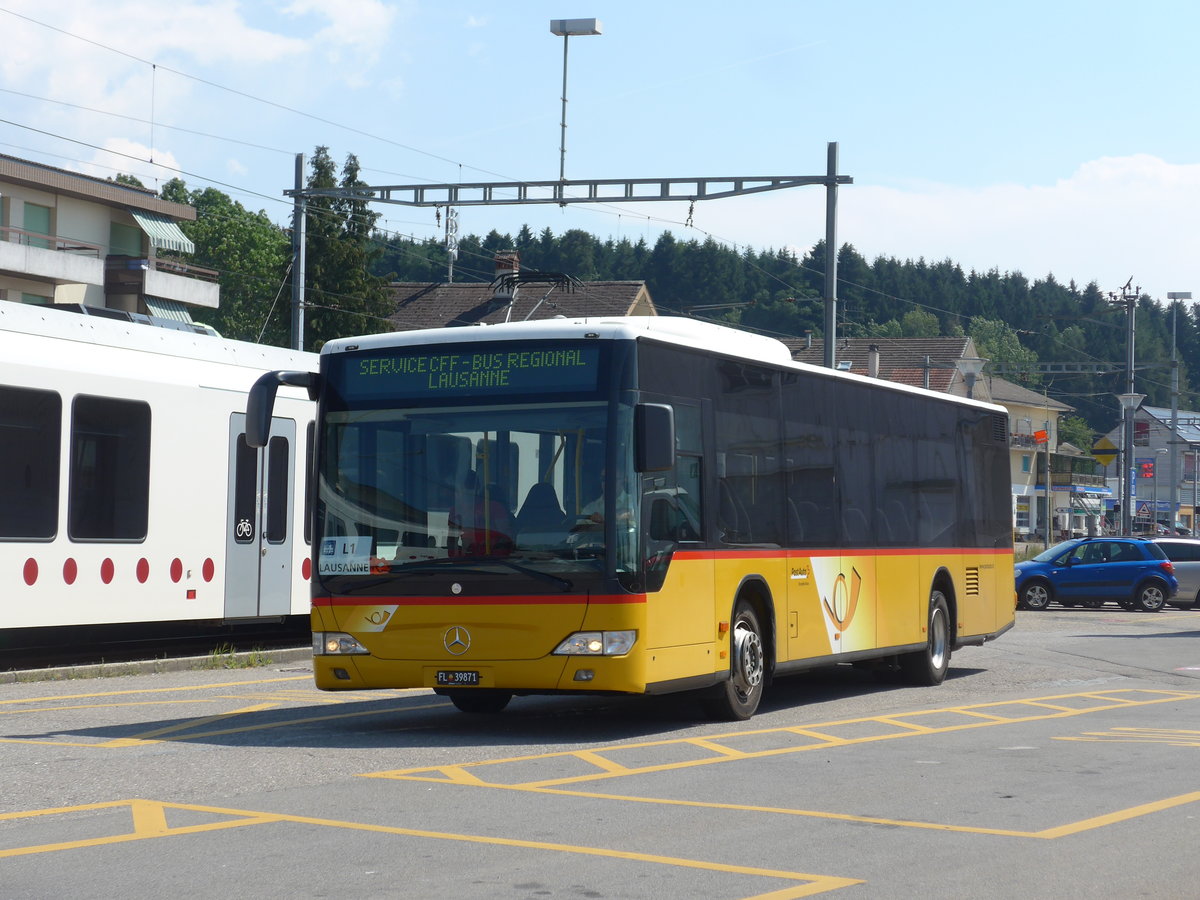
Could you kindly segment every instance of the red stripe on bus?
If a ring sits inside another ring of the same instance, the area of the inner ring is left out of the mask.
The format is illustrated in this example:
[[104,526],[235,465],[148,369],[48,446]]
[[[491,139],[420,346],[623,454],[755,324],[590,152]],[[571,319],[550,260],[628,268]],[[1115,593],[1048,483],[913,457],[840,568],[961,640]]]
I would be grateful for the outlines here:
[[818,558],[848,556],[902,557],[907,556],[968,556],[1011,555],[1014,551],[1004,548],[898,548],[797,548],[774,550],[699,550],[677,551],[673,554],[673,560],[718,560]]
[[316,597],[312,598],[312,606],[320,607],[390,605],[399,606],[450,605],[576,605],[599,604],[605,605],[642,604],[646,603],[646,596],[641,594],[619,595],[576,595],[556,595],[452,596],[438,595],[434,596]]

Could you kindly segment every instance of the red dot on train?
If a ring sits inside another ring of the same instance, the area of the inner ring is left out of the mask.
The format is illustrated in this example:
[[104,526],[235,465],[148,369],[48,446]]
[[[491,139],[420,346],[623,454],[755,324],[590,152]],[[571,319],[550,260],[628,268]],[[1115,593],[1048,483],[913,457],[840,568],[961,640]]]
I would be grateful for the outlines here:
[[183,575],[183,565],[181,560],[177,558],[172,560],[170,567],[170,577],[173,582],[178,583],[181,579]]
[[76,562],[73,558],[69,558],[64,562],[63,569],[63,576],[65,584],[72,585],[78,576],[78,567]]
[[202,573],[204,581],[209,582],[213,579],[215,572],[215,564],[211,558],[206,558],[203,564]]
[[29,558],[25,563],[23,572],[25,583],[31,587],[36,582],[38,575],[38,566],[35,559]]
[[101,564],[100,573],[103,583],[108,584],[112,582],[115,572],[115,567],[111,558],[105,558]]
[[306,557],[303,561],[301,566],[302,576],[305,580],[309,580],[311,577],[311,559]]
[[144,558],[140,558],[137,564],[136,571],[136,575],[139,582],[144,584],[148,579],[149,575],[149,562]]

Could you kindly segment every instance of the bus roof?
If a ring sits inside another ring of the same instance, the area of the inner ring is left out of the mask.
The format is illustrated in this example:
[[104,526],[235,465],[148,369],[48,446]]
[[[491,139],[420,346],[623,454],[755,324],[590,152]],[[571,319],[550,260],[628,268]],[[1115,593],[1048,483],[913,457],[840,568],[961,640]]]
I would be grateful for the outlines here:
[[995,404],[858,374],[830,369],[794,360],[788,347],[777,339],[691,318],[671,316],[560,317],[542,320],[392,332],[331,340],[324,345],[321,355],[360,350],[383,350],[387,348],[518,340],[558,340],[590,337],[612,340],[648,339],[732,357],[770,364],[929,397],[934,396],[948,401],[974,405],[999,413],[1008,413],[1005,408]]
[[786,345],[775,339],[691,318],[662,316],[604,317],[561,317],[542,320],[396,332],[328,341],[321,353],[334,353],[354,349],[369,349],[449,343],[468,343],[494,341],[576,339],[590,336],[610,340],[630,340],[647,337],[698,349],[716,351],[778,364],[791,362],[791,355]]

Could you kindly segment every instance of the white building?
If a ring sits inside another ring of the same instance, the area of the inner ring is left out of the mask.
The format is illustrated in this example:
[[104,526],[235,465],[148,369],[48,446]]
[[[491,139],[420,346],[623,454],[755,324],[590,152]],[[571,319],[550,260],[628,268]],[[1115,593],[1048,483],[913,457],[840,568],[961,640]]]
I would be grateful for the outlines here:
[[[1152,522],[1179,523],[1190,530],[1195,528],[1200,485],[1197,480],[1197,456],[1200,452],[1200,411],[1177,410],[1172,428],[1172,411],[1168,408],[1142,405],[1134,413],[1133,456],[1131,465],[1134,496],[1134,530],[1153,528]],[[1105,471],[1114,487],[1118,482],[1123,435],[1123,425],[1119,424],[1102,438],[1113,449],[1111,462],[1105,466]],[[1176,450],[1172,473],[1172,448]]]

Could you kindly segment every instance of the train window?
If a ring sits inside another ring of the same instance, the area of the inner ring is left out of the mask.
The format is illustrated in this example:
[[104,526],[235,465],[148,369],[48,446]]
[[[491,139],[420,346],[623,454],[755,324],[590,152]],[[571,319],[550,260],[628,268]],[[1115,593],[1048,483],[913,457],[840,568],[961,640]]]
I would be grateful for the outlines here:
[[288,482],[291,469],[289,440],[283,437],[277,436],[270,439],[267,450],[266,487],[266,519],[264,528],[267,541],[271,543],[281,543],[286,540],[288,531]]
[[68,531],[72,540],[140,540],[146,537],[148,519],[151,410],[144,402],[81,395],[74,399],[72,418]]
[[0,539],[49,540],[57,534],[61,417],[61,399],[57,392],[0,386],[0,458],[5,461],[6,476],[0,479]]
[[249,446],[246,440],[246,435],[243,433],[238,436],[235,450],[234,493],[233,506],[234,538],[237,544],[248,544],[255,540],[255,529],[258,517],[257,509],[258,483],[258,450]]

